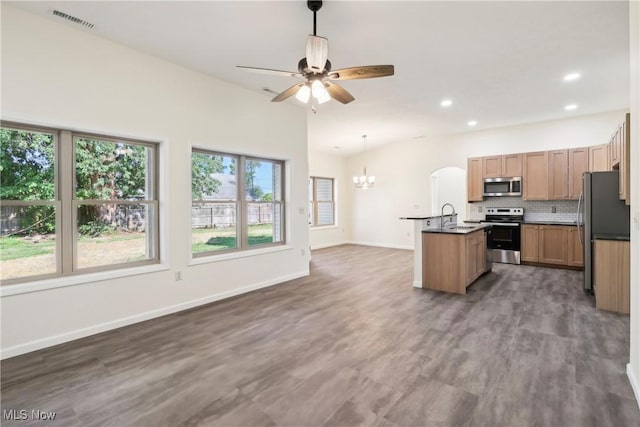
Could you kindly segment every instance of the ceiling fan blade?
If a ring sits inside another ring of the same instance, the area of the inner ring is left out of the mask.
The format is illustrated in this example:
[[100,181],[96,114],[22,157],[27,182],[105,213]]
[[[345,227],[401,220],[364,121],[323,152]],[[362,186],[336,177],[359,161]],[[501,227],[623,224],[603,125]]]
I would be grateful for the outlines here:
[[305,85],[304,81],[295,85],[287,89],[279,94],[270,101],[273,102],[280,102],[296,94],[301,87]]
[[364,79],[382,77],[394,75],[394,65],[375,65],[373,66],[368,66],[352,67],[331,71],[328,75],[329,78],[336,80]]
[[307,39],[306,52],[306,58],[309,69],[315,73],[322,73],[324,70],[326,62],[328,58],[328,39],[310,34]]
[[344,104],[347,104],[355,100],[355,99],[349,92],[339,85],[325,80],[324,84],[327,91],[332,98]]
[[286,71],[270,69],[253,67],[243,66],[235,66],[238,68],[253,72],[265,74],[275,75],[289,77],[303,77],[302,73],[296,72]]

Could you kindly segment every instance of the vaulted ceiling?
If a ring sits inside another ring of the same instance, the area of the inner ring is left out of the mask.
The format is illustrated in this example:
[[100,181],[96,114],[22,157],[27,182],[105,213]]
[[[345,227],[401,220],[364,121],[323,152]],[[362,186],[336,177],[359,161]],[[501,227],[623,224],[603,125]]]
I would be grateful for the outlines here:
[[[395,64],[395,76],[369,80],[344,81],[343,85],[357,100],[345,106],[334,101],[318,106],[316,114],[293,98],[284,101],[308,110],[310,148],[347,156],[361,151],[363,134],[368,134],[368,147],[444,133],[463,132],[623,109],[629,107],[629,23],[627,2],[473,2],[326,1],[318,14],[318,35],[329,38],[329,57],[334,69],[358,65]],[[269,102],[273,92],[279,92],[296,83],[296,79],[247,72],[234,67],[241,65],[296,71],[298,60],[305,55],[306,36],[313,32],[312,14],[303,1],[221,1],[209,2],[159,1],[51,2],[16,2],[12,4],[41,15],[264,94],[265,108],[279,108]],[[84,28],[53,15],[54,8],[94,24],[93,29]],[[562,77],[571,72],[581,73],[579,79],[566,83]],[[439,105],[444,98],[452,101],[450,108]],[[573,111],[564,110],[569,103],[577,105]],[[473,128],[467,124],[472,119],[478,122]]]

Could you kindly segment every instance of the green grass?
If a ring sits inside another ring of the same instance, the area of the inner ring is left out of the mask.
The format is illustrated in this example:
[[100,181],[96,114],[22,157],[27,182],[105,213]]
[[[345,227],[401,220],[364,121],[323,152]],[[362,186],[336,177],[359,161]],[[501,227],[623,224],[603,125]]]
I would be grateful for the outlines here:
[[[213,237],[209,238],[206,242],[192,244],[192,252],[197,253],[221,250],[232,249],[237,247],[236,232],[235,228],[229,228],[227,229],[214,230],[210,229],[192,229],[193,234],[217,234]],[[249,246],[264,244],[273,242],[273,229],[271,224],[261,224],[259,225],[250,225],[248,231]]]
[[55,249],[55,241],[50,240],[42,241],[35,243],[31,240],[25,240],[24,237],[18,237],[11,236],[7,237],[0,237],[0,261],[4,261],[35,256],[40,255],[53,253]]

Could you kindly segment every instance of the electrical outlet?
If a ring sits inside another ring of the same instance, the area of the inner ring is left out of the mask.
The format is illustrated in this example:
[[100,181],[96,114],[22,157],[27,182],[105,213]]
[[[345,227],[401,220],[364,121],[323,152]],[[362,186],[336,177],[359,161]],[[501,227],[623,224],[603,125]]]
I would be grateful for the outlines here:
[[482,213],[482,207],[480,206],[477,207],[477,212],[480,213]]
[[551,209],[551,213],[556,213],[556,206],[552,206]]
[[181,271],[176,271],[175,274],[175,281],[181,281],[182,279],[182,275]]
[[301,252],[301,256],[305,256],[306,252],[304,248],[303,248],[299,251]]

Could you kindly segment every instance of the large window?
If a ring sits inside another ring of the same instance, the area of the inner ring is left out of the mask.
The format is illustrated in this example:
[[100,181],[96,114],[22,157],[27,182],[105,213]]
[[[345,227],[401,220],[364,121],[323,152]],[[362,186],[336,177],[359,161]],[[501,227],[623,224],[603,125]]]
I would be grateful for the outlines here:
[[335,225],[335,212],[334,189],[334,179],[330,178],[314,177],[310,177],[309,181],[310,215],[309,223],[312,227],[323,226]]
[[230,251],[243,250],[256,247],[280,244],[285,243],[284,216],[284,163],[281,161],[194,149],[192,153],[192,251],[195,257]]
[[158,244],[157,144],[103,136],[78,134],[67,130],[37,128],[3,122],[0,131],[1,173],[0,180],[0,255],[2,284],[9,284],[30,280],[141,265],[159,262]]

